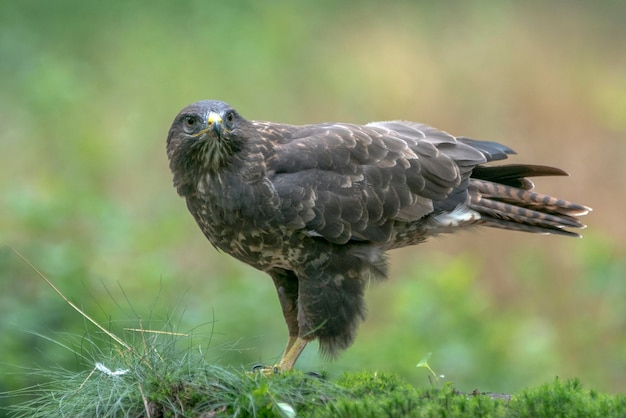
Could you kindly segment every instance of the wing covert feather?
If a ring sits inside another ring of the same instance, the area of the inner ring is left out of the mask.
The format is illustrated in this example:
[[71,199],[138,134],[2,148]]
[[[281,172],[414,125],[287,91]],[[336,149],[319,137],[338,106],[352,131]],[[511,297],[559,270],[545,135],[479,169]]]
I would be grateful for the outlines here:
[[281,138],[274,140],[275,154],[267,160],[268,176],[282,202],[281,209],[286,222],[292,227],[305,230],[313,236],[320,236],[332,242],[344,243],[350,240],[384,242],[389,236],[394,222],[413,222],[433,212],[433,202],[446,199],[469,175],[474,166],[487,160],[484,154],[472,146],[458,141],[451,135],[421,124],[394,121],[373,123],[366,126],[336,123],[298,126],[273,124],[272,131],[266,130],[264,134]]

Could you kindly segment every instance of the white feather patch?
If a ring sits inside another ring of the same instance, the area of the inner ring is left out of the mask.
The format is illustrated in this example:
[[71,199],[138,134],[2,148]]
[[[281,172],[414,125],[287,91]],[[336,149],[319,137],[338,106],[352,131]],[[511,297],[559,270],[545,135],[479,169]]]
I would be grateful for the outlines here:
[[480,218],[480,214],[466,206],[462,205],[458,205],[452,212],[448,212],[444,213],[438,215],[433,218],[436,223],[441,226],[450,227],[457,227],[462,225],[468,223],[476,221]]

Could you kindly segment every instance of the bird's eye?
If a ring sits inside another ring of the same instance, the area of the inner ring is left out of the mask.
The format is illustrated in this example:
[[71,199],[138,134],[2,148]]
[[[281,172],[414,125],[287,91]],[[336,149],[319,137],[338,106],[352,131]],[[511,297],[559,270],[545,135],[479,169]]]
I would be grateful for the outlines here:
[[197,122],[197,118],[193,116],[189,115],[188,115],[183,118],[183,122],[186,129],[192,129],[196,126]]
[[235,116],[234,112],[231,111],[226,114],[225,118],[228,123],[232,123],[234,121],[235,117]]

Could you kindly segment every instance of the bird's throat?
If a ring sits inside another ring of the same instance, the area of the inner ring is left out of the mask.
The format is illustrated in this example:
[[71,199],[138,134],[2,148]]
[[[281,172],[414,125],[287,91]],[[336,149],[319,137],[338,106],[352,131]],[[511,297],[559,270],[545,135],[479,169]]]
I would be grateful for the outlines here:
[[206,141],[199,155],[203,167],[210,172],[216,172],[220,170],[225,166],[226,166],[233,153],[232,148],[228,142],[222,138],[214,138]]

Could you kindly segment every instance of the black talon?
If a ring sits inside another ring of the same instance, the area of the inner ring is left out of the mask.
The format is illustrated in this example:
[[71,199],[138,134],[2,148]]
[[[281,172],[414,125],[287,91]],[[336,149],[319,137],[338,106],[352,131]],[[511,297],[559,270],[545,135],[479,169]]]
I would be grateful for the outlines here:
[[251,372],[255,372],[260,371],[266,368],[267,367],[263,364],[256,364],[251,367]]

